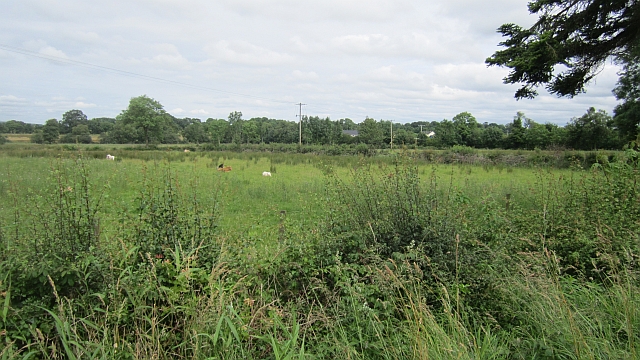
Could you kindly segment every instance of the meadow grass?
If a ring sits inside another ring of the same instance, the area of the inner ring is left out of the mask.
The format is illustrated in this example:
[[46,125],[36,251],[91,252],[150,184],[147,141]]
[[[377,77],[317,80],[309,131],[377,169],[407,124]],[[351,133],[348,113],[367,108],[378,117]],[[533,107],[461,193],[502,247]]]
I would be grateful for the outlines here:
[[[246,156],[230,153],[214,153],[203,156],[196,154],[180,154],[180,161],[169,161],[161,157],[152,157],[148,160],[132,159],[110,162],[99,157],[87,164],[96,183],[109,184],[108,200],[104,205],[104,215],[121,213],[136,198],[137,185],[141,184],[143,172],[149,172],[149,176],[159,176],[158,171],[163,168],[169,168],[176,173],[178,181],[185,184],[192,179],[197,179],[204,201],[218,200],[223,212],[219,223],[224,232],[254,234],[274,234],[284,215],[286,219],[301,226],[311,226],[318,223],[323,214],[321,201],[325,188],[324,168],[332,168],[341,176],[346,176],[360,166],[370,166],[375,160],[355,157],[348,162],[310,155],[279,155],[272,157],[263,157],[258,154]],[[423,182],[435,181],[443,189],[465,189],[469,196],[481,196],[489,194],[503,198],[510,193],[517,202],[517,194],[532,186],[541,173],[568,174],[568,170],[546,170],[527,168],[482,167],[469,165],[425,164],[419,165],[419,173]],[[11,187],[20,192],[16,197],[21,198],[29,192],[44,188],[50,172],[60,160],[55,158],[28,157],[24,158],[5,156],[0,158],[0,195],[5,203],[9,203],[8,191]],[[73,150],[58,151],[60,157],[69,157],[79,154]],[[226,166],[231,166],[233,170],[227,173],[217,171],[217,166],[222,163]],[[385,161],[375,165],[390,172],[394,171]],[[262,171],[272,171],[272,177],[262,177]]]
[[[1,358],[172,358],[519,359],[637,358],[640,299],[636,272],[638,233],[636,169],[608,174],[594,170],[439,164],[405,158],[333,157],[298,154],[138,151],[122,147],[96,148],[35,147],[25,152],[16,147],[0,155],[0,264],[4,274],[0,280]],[[87,249],[69,253],[60,244],[83,242],[89,236]],[[118,160],[109,162],[103,158],[107,148]],[[217,172],[218,164],[232,167],[232,172]],[[37,157],[37,151],[56,153],[53,157]],[[262,177],[262,171],[272,171],[272,177]],[[82,211],[95,208],[95,216]]]

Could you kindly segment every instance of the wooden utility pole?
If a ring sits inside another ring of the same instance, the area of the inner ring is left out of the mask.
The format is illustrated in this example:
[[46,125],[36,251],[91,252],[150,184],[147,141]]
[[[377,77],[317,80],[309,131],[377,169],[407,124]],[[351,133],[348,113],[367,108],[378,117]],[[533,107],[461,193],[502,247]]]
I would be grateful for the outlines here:
[[393,123],[394,122],[390,121],[391,127],[390,126],[391,132],[391,136],[390,145],[391,151],[393,148]]
[[299,106],[299,116],[298,114],[299,120],[299,144],[301,147],[301,121],[302,117],[301,112],[301,108],[303,105],[307,105],[308,104],[298,103],[300,104],[295,104]]

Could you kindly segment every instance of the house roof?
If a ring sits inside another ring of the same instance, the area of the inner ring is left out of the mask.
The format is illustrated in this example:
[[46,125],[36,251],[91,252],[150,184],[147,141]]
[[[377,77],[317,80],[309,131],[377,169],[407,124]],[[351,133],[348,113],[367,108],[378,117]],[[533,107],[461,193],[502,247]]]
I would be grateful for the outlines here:
[[352,136],[353,137],[358,136],[359,134],[358,130],[342,130],[342,133],[348,135]]

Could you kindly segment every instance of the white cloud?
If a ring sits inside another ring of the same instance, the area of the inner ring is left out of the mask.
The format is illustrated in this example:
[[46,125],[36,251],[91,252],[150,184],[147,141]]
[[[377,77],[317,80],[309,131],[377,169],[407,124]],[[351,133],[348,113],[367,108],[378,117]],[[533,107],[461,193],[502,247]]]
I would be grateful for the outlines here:
[[221,2],[228,9],[242,16],[250,16],[255,17],[264,16],[281,21],[289,21],[298,18],[304,13],[304,18],[315,23],[321,21],[333,21],[337,22],[350,21],[380,22],[395,18],[412,10],[412,1],[402,0],[352,0],[348,1],[338,0],[308,1],[303,2],[292,0],[222,0]]
[[26,102],[26,99],[24,98],[20,98],[13,95],[0,95],[0,103],[4,104],[13,103],[21,103]]
[[268,66],[279,65],[289,63],[293,60],[292,56],[285,53],[280,53],[258,46],[252,44],[246,41],[232,41],[222,40],[206,46],[205,50],[209,55],[213,59],[228,63],[258,66]]
[[336,38],[332,41],[335,47],[336,48],[344,52],[352,54],[360,54],[365,55],[374,53],[385,52],[383,53],[389,52],[391,43],[389,37],[381,34],[364,34],[362,35],[348,35]]
[[181,114],[185,112],[186,111],[181,108],[177,108],[169,111],[168,112],[173,115],[177,115]]
[[405,58],[414,58],[429,62],[448,61],[459,61],[468,59],[478,53],[478,48],[465,37],[435,32],[424,33],[420,32],[412,32],[410,33],[399,33],[392,36],[381,34],[364,34],[340,36],[332,39],[331,43],[333,48],[346,54],[358,56],[394,58],[400,59]]
[[40,49],[39,52],[41,54],[55,57],[67,59],[69,58],[64,52],[55,48],[51,46],[47,46]]
[[295,79],[309,81],[314,81],[319,79],[319,77],[317,73],[313,71],[308,72],[304,72],[299,70],[295,70],[291,73]]
[[84,31],[76,29],[70,29],[65,32],[66,36],[73,40],[87,44],[94,44],[100,42],[101,40],[100,36],[96,32],[90,31]]
[[90,103],[80,102],[76,102],[74,105],[74,107],[79,108],[92,108],[97,106],[96,104]]
[[196,110],[191,110],[190,112],[191,114],[195,114],[206,115],[210,113],[203,109],[198,109]]

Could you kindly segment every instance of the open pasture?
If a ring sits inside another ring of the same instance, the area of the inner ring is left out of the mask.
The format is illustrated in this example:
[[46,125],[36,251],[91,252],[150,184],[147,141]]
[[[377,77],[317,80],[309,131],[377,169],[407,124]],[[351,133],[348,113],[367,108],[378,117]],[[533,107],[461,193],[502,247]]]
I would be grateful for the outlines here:
[[[211,152],[139,151],[122,148],[86,148],[80,151],[55,148],[52,156],[20,156],[17,148],[0,155],[0,311],[3,358],[39,357],[44,358],[344,358],[368,359],[429,358],[442,359],[635,358],[639,350],[640,300],[637,281],[639,209],[637,157],[588,170],[431,163],[402,154],[373,157]],[[220,164],[233,168],[230,172],[217,171]],[[106,152],[116,155],[115,161],[106,161]]]
[[[159,178],[164,170],[175,174],[175,181],[182,186],[194,186],[204,206],[216,206],[219,212],[222,233],[262,238],[276,236],[279,224],[284,218],[297,226],[312,227],[323,218],[323,198],[326,182],[325,172],[330,168],[339,176],[344,177],[362,167],[370,167],[382,174],[395,172],[390,158],[338,157],[290,154],[277,154],[273,155],[222,153],[191,153],[141,152],[135,157],[117,148],[110,151],[119,158],[116,162],[104,161],[103,149],[99,155],[89,151],[90,160],[85,163],[91,180],[96,186],[109,185],[104,191],[108,198],[102,203],[101,216],[108,220],[105,226],[133,205],[145,177]],[[502,166],[447,165],[419,162],[418,171],[423,188],[433,187],[442,191],[463,190],[467,197],[491,196],[497,198],[512,194],[512,201],[520,201],[525,204],[529,197],[527,189],[534,187],[546,176],[570,176],[572,171],[529,168],[513,168]],[[3,204],[12,203],[9,192],[17,192],[16,198],[24,200],[31,194],[48,189],[47,182],[53,181],[51,174],[58,166],[72,166],[74,156],[88,156],[72,150],[57,152],[58,157],[0,157],[0,194]],[[227,173],[216,171],[219,163],[234,169]],[[270,171],[273,175],[270,179],[262,176],[262,171]],[[2,206],[3,215],[8,216],[8,207]]]

